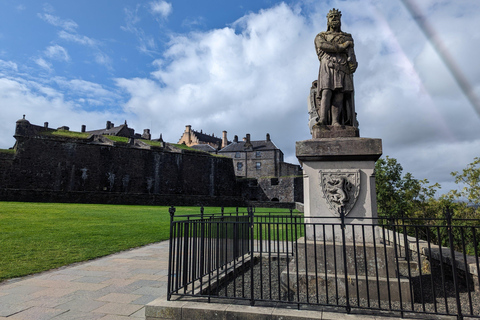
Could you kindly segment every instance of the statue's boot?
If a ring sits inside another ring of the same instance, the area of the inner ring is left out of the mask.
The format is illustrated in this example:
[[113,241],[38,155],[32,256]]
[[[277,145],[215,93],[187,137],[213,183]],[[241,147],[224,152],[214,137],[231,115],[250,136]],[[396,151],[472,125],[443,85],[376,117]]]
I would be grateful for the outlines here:
[[327,124],[327,120],[326,113],[323,109],[322,111],[323,108],[319,108],[321,109],[317,109],[317,112],[319,116],[318,119],[318,124],[322,125],[326,125]]
[[332,111],[331,109],[332,115],[332,125],[335,126],[341,126],[340,119],[340,115],[339,108],[337,107],[332,106]]

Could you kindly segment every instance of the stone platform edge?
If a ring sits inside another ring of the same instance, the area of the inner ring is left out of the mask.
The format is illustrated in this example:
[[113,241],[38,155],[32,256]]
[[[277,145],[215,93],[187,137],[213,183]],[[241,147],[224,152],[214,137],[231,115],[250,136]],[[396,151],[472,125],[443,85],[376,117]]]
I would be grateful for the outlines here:
[[382,154],[382,140],[373,138],[346,137],[344,138],[317,138],[306,140],[296,142],[296,156],[301,162],[308,161],[376,161]]
[[[364,320],[370,319],[381,320],[393,320],[401,314],[385,313],[384,315],[376,314],[355,313],[335,312],[329,311],[321,307],[317,310],[299,310],[295,307],[287,308],[283,305],[278,308],[275,303],[270,306],[250,306],[247,301],[240,302],[232,300],[225,302],[227,303],[201,302],[198,298],[190,297],[168,301],[166,295],[153,301],[145,306],[145,320],[169,320],[173,319],[184,320],[304,320],[315,319],[330,320],[341,319]],[[418,315],[413,315],[409,318],[405,313],[403,319],[418,319]]]

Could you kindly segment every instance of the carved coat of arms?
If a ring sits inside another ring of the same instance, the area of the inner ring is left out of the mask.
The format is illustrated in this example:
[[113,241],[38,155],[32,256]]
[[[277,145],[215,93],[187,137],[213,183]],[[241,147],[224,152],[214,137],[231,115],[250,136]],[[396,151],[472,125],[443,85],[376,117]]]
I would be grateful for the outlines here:
[[324,197],[329,207],[335,214],[339,216],[342,209],[342,207],[346,216],[354,206],[357,200],[360,188],[360,170],[320,170],[320,182],[323,194]]

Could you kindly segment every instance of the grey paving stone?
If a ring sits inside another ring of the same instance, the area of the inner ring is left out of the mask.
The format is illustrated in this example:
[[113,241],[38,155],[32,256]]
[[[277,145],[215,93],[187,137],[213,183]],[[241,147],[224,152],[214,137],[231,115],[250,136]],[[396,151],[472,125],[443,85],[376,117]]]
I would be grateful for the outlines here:
[[6,294],[8,295],[1,296],[0,299],[0,304],[17,304],[31,300],[37,298],[30,295],[14,294]]
[[166,291],[166,286],[164,287],[142,287],[132,292],[133,294],[146,295],[155,295],[159,297],[165,295],[167,290]]
[[165,286],[166,283],[164,281],[150,280],[138,280],[134,282],[128,287],[135,287],[139,288],[144,287],[160,287]]
[[158,296],[150,295],[142,295],[141,297],[131,302],[133,304],[145,305],[153,301],[158,298]]
[[44,290],[47,288],[40,286],[22,285],[20,286],[14,287],[3,291],[3,292],[8,294],[12,294],[29,295],[29,294]]
[[30,306],[45,307],[50,308],[54,308],[59,305],[67,302],[73,299],[73,298],[68,296],[60,297],[55,297],[43,296],[26,302],[23,304]]
[[145,317],[145,307],[142,307],[141,309],[134,313],[130,315],[131,318],[135,318],[136,317],[144,319]]
[[100,313],[118,315],[123,315],[128,316],[136,312],[142,308],[144,307],[140,305],[127,304],[113,303],[107,303],[101,307],[94,310],[92,312],[96,313]]
[[85,276],[80,278],[79,278],[75,280],[75,282],[88,283],[101,283],[111,278],[107,277],[99,277]]
[[68,302],[57,306],[57,308],[67,310],[72,310],[76,311],[89,312],[93,310],[97,309],[106,304],[106,302],[97,301],[88,299],[74,299]]
[[49,320],[53,318],[58,315],[62,314],[68,311],[69,310],[64,310],[52,308],[36,307],[32,307],[28,309],[18,313],[14,315],[14,319],[17,320]]
[[66,269],[61,271],[61,274],[72,275],[82,276],[91,277],[102,277],[106,276],[108,277],[110,273],[105,271],[94,271],[78,269],[79,268],[75,269],[74,268],[70,269]]
[[123,303],[127,304],[132,302],[132,301],[137,299],[142,296],[138,295],[131,294],[117,293],[111,293],[97,299],[99,301],[111,302],[118,303]]
[[55,317],[51,319],[54,320],[96,320],[100,319],[105,316],[102,314],[96,314],[88,312],[81,312],[73,310],[68,311]]
[[30,308],[32,307],[24,304],[0,304],[0,316],[5,317],[11,316],[12,315]]
[[147,274],[154,275],[162,270],[160,269],[135,269],[131,272],[134,274]]

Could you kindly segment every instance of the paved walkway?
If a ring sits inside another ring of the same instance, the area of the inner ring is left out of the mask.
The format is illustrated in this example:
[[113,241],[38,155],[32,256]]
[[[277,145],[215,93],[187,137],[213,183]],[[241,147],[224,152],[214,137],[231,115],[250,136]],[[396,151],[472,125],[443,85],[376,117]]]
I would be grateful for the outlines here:
[[168,240],[136,249],[115,254],[95,260],[23,278],[19,280],[0,284],[0,319],[17,320],[44,320],[48,319],[63,320],[81,319],[124,320],[145,320],[144,305],[166,294],[167,280],[168,250]]
[[[93,319],[112,320],[145,320],[145,304],[166,295],[168,254],[168,240],[136,249],[115,254],[87,262],[50,271],[0,284],[0,319],[13,320],[72,320],[76,319],[87,320]],[[347,315],[343,313],[333,313],[319,312],[314,319],[350,319],[354,320],[379,319],[386,319],[378,316]],[[255,307],[245,307],[255,313],[264,312]],[[298,310],[291,310],[297,316],[291,317],[297,319],[300,315]],[[198,305],[192,308],[206,308]]]

